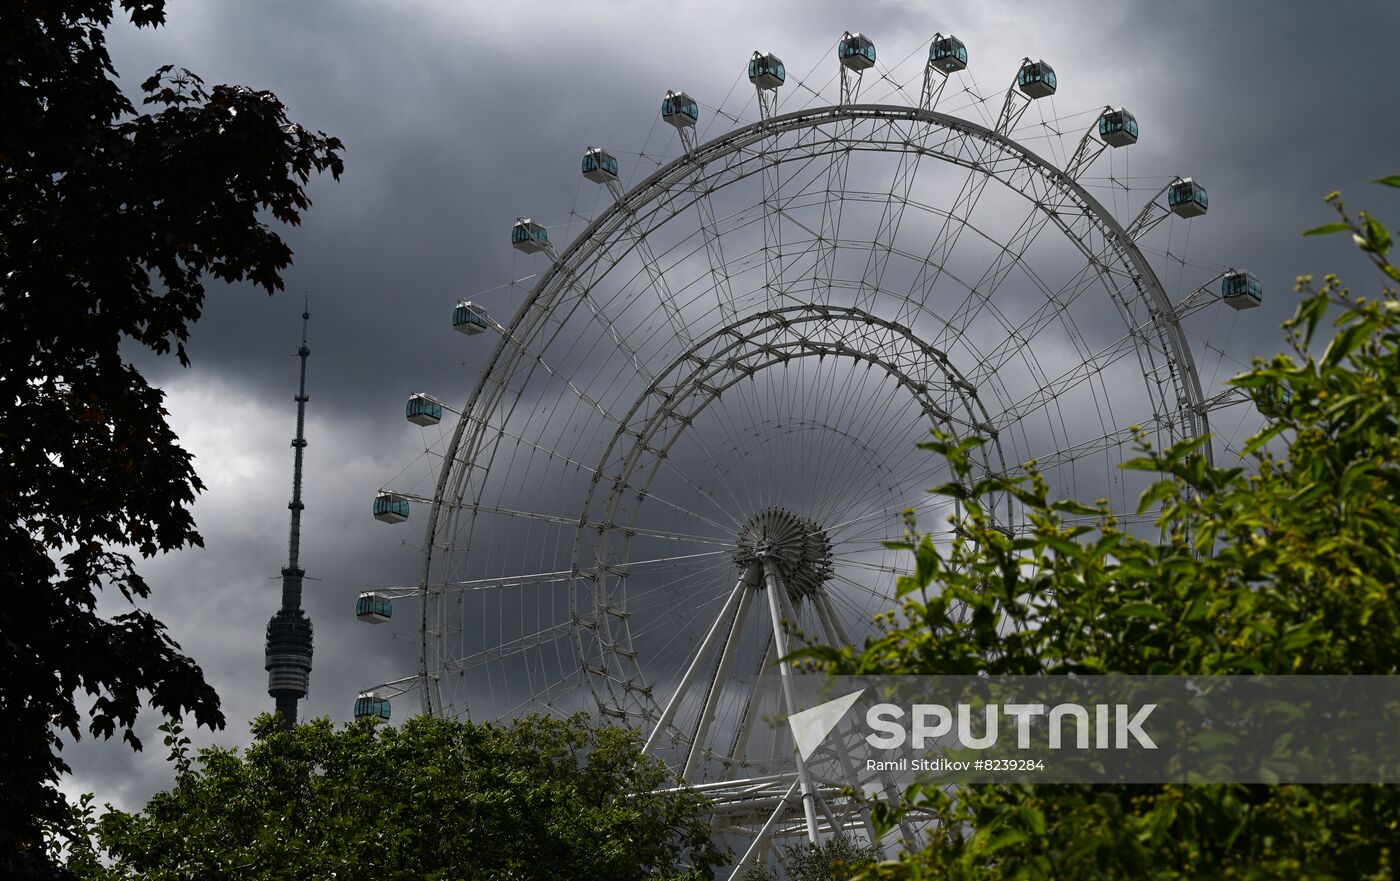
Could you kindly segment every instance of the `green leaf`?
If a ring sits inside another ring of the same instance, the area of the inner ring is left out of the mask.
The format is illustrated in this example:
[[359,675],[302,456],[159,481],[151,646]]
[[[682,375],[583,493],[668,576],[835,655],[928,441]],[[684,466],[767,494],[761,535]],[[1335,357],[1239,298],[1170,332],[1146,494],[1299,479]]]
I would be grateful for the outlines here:
[[1345,223],[1337,222],[1316,227],[1308,230],[1303,233],[1304,236],[1326,235],[1341,232],[1349,232],[1352,228]]
[[1367,213],[1363,213],[1366,224],[1368,243],[1380,254],[1386,253],[1393,243],[1390,233],[1382,224]]
[[1374,180],[1372,183],[1393,187],[1400,188],[1400,175],[1392,175]]
[[1162,609],[1148,603],[1131,603],[1115,611],[1114,615],[1118,617],[1164,621],[1169,619]]
[[1353,352],[1362,341],[1363,334],[1370,329],[1363,324],[1357,324],[1349,327],[1331,341],[1327,347],[1321,360],[1322,366],[1327,367],[1337,365]]

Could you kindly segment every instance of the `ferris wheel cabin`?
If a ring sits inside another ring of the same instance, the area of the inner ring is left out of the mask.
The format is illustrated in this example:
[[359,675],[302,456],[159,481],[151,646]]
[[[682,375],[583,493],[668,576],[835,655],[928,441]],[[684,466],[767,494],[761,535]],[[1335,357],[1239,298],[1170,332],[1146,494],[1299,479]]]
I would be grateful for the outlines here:
[[773,90],[782,86],[785,81],[785,67],[782,61],[776,56],[755,51],[749,63],[748,70],[748,78],[758,89]]
[[373,592],[363,592],[358,595],[356,606],[356,617],[361,621],[373,624],[383,623],[392,619],[392,602],[390,598],[379,593]]
[[684,92],[668,91],[663,99],[662,110],[662,119],[676,128],[693,127],[698,120],[698,103]]
[[406,421],[422,427],[429,427],[437,424],[441,421],[443,410],[441,403],[433,397],[423,393],[414,393],[409,399],[405,408]]
[[484,332],[490,328],[489,314],[484,307],[469,300],[461,300],[454,308],[452,315],[452,322],[454,329],[467,335],[474,335]]
[[388,722],[391,712],[389,699],[378,692],[361,692],[354,704],[354,717],[357,721],[363,719],[370,719],[375,722]]
[[511,236],[512,245],[517,249],[525,253],[535,253],[546,249],[550,245],[546,228],[528,218],[518,218],[512,229]]
[[873,66],[876,60],[876,50],[873,41],[859,33],[845,32],[838,46],[838,55],[840,62],[844,67],[856,71],[862,71]]
[[968,54],[964,43],[953,35],[946,36],[937,34],[930,46],[929,61],[933,66],[945,73],[949,73],[963,70],[967,67],[968,59]]
[[1222,280],[1221,292],[1224,302],[1238,310],[1260,307],[1263,298],[1262,287],[1257,278],[1247,272],[1229,272]]
[[1174,213],[1184,218],[1199,216],[1206,214],[1208,209],[1208,194],[1204,187],[1190,178],[1186,178],[1173,183],[1168,190],[1168,207]]
[[1057,88],[1057,79],[1053,68],[1047,63],[1042,60],[1033,61],[1026,59],[1019,70],[1017,78],[1017,84],[1023,94],[1032,99],[1036,99],[1052,96]]
[[1100,137],[1104,143],[1116,148],[1133,144],[1137,142],[1139,134],[1138,124],[1134,116],[1123,108],[1105,111],[1098,120],[1098,129]]
[[401,495],[389,492],[381,492],[376,495],[373,505],[373,517],[381,522],[394,524],[406,521],[409,517],[409,501]]
[[614,157],[599,147],[592,147],[585,152],[582,162],[582,172],[584,177],[596,183],[606,183],[618,181],[619,163]]

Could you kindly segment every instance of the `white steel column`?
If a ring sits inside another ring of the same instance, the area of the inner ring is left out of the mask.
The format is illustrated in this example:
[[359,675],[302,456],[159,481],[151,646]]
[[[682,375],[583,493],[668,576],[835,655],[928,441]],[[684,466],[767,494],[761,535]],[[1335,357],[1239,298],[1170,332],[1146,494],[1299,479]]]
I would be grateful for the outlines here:
[[[859,793],[859,810],[871,844],[877,849],[882,857],[886,855],[883,847],[877,835],[870,809],[864,798],[864,793],[860,791],[859,780],[843,731],[837,729],[835,740],[840,765],[849,785]],[[849,640],[830,609],[826,604],[827,598],[823,590],[819,589],[811,600],[821,622],[828,643],[833,646],[849,645]]]
[[731,750],[730,759],[739,767],[746,764],[747,744],[754,726],[754,721],[760,715],[762,702],[766,697],[766,686],[767,680],[764,676],[772,661],[774,643],[771,636],[767,639],[762,659],[739,724]]
[[648,739],[643,748],[643,753],[650,753],[664,730],[670,725],[679,706],[681,700],[699,671],[702,658],[709,653],[722,629],[722,625],[727,621],[740,602],[743,595],[751,585],[750,579],[757,576],[750,569],[740,578],[714,623],[701,644]]
[[741,872],[754,855],[766,846],[773,828],[788,807],[788,801],[798,787],[800,781],[794,781],[780,801],[751,844],[733,868],[729,877],[730,881],[734,881],[739,877]]
[[[723,684],[727,679],[729,670],[738,651],[742,628],[755,591],[751,589],[744,589],[741,593],[738,606],[713,677],[681,777],[682,781],[689,781],[703,757],[705,744],[721,693]],[[747,587],[750,581],[747,576],[740,581],[741,586]]]
[[[763,565],[773,630],[775,651],[780,663],[779,670],[785,706],[789,717],[797,712],[792,684],[792,672],[788,664],[781,660],[788,654],[778,591],[786,591],[785,584],[774,560],[770,557],[763,557]],[[808,839],[813,844],[817,843],[818,820],[816,814],[815,795],[807,765],[793,743],[793,754],[797,764],[798,778],[807,828]]]

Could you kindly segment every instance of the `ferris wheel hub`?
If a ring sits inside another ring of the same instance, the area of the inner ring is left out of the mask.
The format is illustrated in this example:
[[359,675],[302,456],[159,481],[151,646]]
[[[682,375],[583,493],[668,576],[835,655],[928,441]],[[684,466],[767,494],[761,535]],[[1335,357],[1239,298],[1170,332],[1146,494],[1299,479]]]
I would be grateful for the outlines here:
[[762,566],[765,560],[770,560],[775,564],[793,602],[815,595],[833,573],[831,544],[825,532],[815,521],[779,507],[770,507],[751,517],[740,530],[737,538],[734,560],[742,568]]

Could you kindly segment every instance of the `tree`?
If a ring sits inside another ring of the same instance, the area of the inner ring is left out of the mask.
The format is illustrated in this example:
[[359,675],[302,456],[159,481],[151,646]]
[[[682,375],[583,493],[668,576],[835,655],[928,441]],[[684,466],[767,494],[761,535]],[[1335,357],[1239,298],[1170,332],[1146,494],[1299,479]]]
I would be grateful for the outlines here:
[[778,859],[780,872],[767,865],[751,866],[743,877],[746,881],[853,881],[876,863],[880,851],[873,845],[861,844],[847,834],[836,834],[818,843],[800,842],[784,847]]
[[[77,739],[83,722],[74,692],[90,695],[88,731],[141,747],[132,729],[144,694],[166,717],[190,713],[200,725],[221,726],[219,703],[195,662],[180,652],[160,622],[134,604],[151,589],[135,570],[134,559],[201,543],[188,508],[202,485],[167,422],[161,393],[122,354],[136,347],[188,361],[183,345],[203,306],[205,276],[277,290],[293,255],[268,222],[296,224],[310,203],[303,187],[313,173],[341,174],[340,141],[294,124],[275,95],[238,86],[205,87],[196,75],[165,66],[141,85],[147,111],[139,113],[118,87],[103,37],[114,13],[112,0],[19,0],[0,5],[0,406],[0,719],[0,875],[47,874],[38,838],[40,824],[66,815],[55,781],[65,770],[58,731]],[[137,27],[164,22],[165,0],[121,0],[120,6]],[[133,607],[109,620],[95,614],[96,596],[104,587],[116,589]]]
[[176,768],[174,788],[156,795],[139,813],[111,811],[94,821],[90,803],[82,805],[84,836],[69,850],[68,865],[82,881],[239,877],[253,881],[288,878],[387,879],[608,879],[614,881],[668,878],[708,879],[720,856],[710,842],[710,827],[699,794],[671,787],[663,764],[640,753],[640,736],[628,729],[588,725],[582,715],[565,720],[534,716],[504,726],[419,717],[397,728],[359,722],[336,729],[324,719],[286,729],[268,714],[254,722],[255,741],[246,751],[205,749],[192,761],[177,730],[168,738]]
[[[980,441],[939,436],[925,447],[947,459],[960,479],[934,491],[961,500],[966,508],[956,525],[962,538],[941,549],[926,535],[902,543],[914,556],[916,574],[900,579],[901,609],[863,650],[817,652],[831,670],[842,673],[997,674],[1398,674],[1400,668],[1400,312],[1394,287],[1371,299],[1353,295],[1332,275],[1319,286],[1300,278],[1301,303],[1285,327],[1292,354],[1281,354],[1233,380],[1273,419],[1246,447],[1252,467],[1212,467],[1194,441],[1152,450],[1126,466],[1163,475],[1142,497],[1142,511],[1161,505],[1156,539],[1138,538],[1123,530],[1102,504],[1051,500],[1043,479],[977,478],[967,455]],[[1395,878],[1400,857],[1400,788],[1383,786],[1165,786],[979,785],[960,788],[955,799],[932,787],[910,793],[936,813],[947,833],[925,850],[879,870],[883,877],[969,879]],[[1365,211],[1352,218],[1335,192],[1329,198],[1340,219],[1308,234],[1348,233],[1390,281],[1400,281],[1400,270],[1389,261],[1391,234]],[[1011,538],[994,528],[985,513],[988,494],[1011,493],[1029,513],[1029,531]],[[1313,355],[1313,339],[1330,314],[1336,330],[1320,355]],[[1400,187],[1400,176],[1377,182]],[[1007,634],[1005,621],[1025,625]]]

